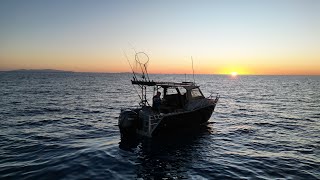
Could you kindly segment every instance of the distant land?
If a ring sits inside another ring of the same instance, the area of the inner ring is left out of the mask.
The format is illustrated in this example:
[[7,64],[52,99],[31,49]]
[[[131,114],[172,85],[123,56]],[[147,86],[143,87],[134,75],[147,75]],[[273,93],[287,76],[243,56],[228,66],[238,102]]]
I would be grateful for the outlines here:
[[73,73],[73,71],[56,70],[54,69],[18,69],[18,70],[2,71],[3,72],[24,72],[39,73],[37,72],[46,73]]

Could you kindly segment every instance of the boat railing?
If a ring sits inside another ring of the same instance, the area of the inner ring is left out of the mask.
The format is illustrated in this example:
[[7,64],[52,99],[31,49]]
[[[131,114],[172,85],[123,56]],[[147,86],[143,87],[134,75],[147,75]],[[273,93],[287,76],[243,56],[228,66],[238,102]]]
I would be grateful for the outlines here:
[[211,99],[215,98],[216,99],[218,97],[220,97],[219,93],[215,93],[211,92],[211,94],[206,98]]
[[217,94],[215,99],[215,103],[217,103],[220,97],[220,96],[221,95]]
[[162,120],[162,115],[158,114],[154,115],[153,115],[149,117],[148,122],[148,134],[151,136],[152,133],[156,128],[160,122],[161,118]]

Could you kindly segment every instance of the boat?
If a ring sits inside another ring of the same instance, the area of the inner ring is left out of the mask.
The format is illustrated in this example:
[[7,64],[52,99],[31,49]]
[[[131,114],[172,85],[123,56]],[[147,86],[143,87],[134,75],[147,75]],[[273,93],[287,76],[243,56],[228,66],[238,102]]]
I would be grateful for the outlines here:
[[[176,132],[179,130],[196,126],[206,123],[210,118],[218,102],[220,96],[218,94],[213,97],[212,93],[209,97],[205,97],[199,87],[195,82],[166,82],[150,80],[146,66],[150,58],[145,53],[141,52],[136,54],[135,59],[142,69],[141,74],[136,73],[131,67],[133,74],[133,79],[131,80],[131,84],[140,88],[141,95],[139,95],[140,99],[139,107],[121,109],[120,116],[119,115],[118,125],[122,136],[139,135],[149,137],[155,137],[172,132]],[[155,101],[151,106],[148,100],[147,95],[149,89],[152,89],[152,93],[155,97],[160,94],[162,94],[160,105],[155,108]],[[147,57],[147,62],[142,64],[139,60],[139,55],[143,54]]]

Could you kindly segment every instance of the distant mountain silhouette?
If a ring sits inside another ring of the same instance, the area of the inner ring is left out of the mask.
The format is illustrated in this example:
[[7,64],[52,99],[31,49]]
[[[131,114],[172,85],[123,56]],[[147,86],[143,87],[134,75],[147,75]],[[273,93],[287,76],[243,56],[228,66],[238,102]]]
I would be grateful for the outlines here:
[[50,73],[69,73],[74,71],[65,71],[61,70],[49,69],[17,69],[19,70],[4,71],[2,72],[35,72]]

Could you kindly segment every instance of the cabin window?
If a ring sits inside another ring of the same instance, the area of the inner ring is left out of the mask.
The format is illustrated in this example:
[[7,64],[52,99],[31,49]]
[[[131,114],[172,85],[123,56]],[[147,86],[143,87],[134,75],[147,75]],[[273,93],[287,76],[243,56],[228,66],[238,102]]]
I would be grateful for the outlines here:
[[192,98],[203,97],[203,96],[199,89],[197,88],[191,90],[191,94]]
[[187,94],[186,93],[186,89],[182,87],[178,87],[179,90],[181,95]]
[[176,89],[174,88],[168,88],[167,91],[166,95],[169,95],[178,94]]

